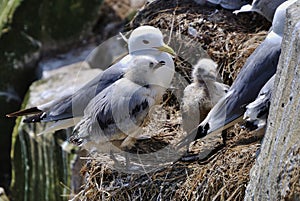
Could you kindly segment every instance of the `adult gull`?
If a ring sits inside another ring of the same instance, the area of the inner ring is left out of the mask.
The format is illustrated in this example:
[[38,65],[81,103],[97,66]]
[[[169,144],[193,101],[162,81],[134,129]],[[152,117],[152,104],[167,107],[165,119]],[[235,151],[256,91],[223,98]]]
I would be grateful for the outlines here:
[[248,4],[243,6],[240,10],[237,10],[232,13],[237,14],[243,12],[256,12],[265,17],[268,21],[272,22],[273,18],[276,8],[284,2],[287,0],[254,0],[251,5]]
[[272,25],[272,31],[268,34],[266,38],[258,48],[251,54],[227,93],[212,109],[204,120],[200,124],[197,128],[193,130],[187,138],[183,139],[179,146],[180,148],[192,139],[198,139],[210,134],[218,134],[232,126],[236,123],[242,121],[247,105],[253,101],[254,101],[261,89],[270,78],[275,74],[281,50],[281,43],[284,31],[284,27],[286,15],[286,10],[288,6],[295,2],[295,1],[288,1],[279,6],[276,10]]
[[[21,116],[26,115],[32,115],[24,119],[24,122],[28,123],[33,122],[48,122],[53,121],[57,122],[48,130],[48,132],[69,127],[74,126],[76,121],[77,121],[83,116],[84,110],[91,100],[102,91],[124,76],[124,75],[129,69],[131,60],[140,55],[147,55],[155,57],[158,60],[163,59],[166,63],[167,66],[174,66],[173,60],[170,54],[175,54],[173,50],[163,42],[163,36],[160,30],[151,26],[142,26],[134,29],[128,40],[128,48],[129,54],[119,61],[101,73],[73,94],[50,102],[48,103],[31,108],[15,112],[7,115],[9,117]],[[166,75],[166,82],[168,82],[172,75]]]
[[243,118],[247,121],[246,123],[246,127],[252,130],[254,129],[258,130],[266,126],[267,119],[269,111],[272,93],[274,87],[275,73],[269,80],[262,88],[259,93],[259,94],[255,100],[246,106],[247,109],[245,113]]

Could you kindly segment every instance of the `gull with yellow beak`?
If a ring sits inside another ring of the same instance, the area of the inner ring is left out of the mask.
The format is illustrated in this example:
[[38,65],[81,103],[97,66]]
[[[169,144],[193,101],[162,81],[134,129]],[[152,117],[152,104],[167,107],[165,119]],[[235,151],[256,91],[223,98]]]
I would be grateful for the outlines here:
[[[47,132],[53,131],[70,127],[75,125],[76,121],[80,120],[84,113],[84,110],[91,100],[108,87],[124,76],[126,72],[130,71],[131,65],[129,65],[135,57],[142,55],[147,55],[159,60],[164,60],[166,66],[174,69],[174,63],[171,55],[175,55],[173,49],[166,45],[163,41],[163,36],[160,30],[151,26],[142,26],[133,30],[128,40],[128,48],[129,54],[113,65],[101,73],[73,94],[51,102],[31,108],[15,112],[7,115],[9,117],[15,117],[17,116],[32,115],[24,119],[24,123],[39,122],[49,122],[53,121],[56,122]],[[171,72],[167,71],[165,75],[165,82],[169,83],[173,76]]]

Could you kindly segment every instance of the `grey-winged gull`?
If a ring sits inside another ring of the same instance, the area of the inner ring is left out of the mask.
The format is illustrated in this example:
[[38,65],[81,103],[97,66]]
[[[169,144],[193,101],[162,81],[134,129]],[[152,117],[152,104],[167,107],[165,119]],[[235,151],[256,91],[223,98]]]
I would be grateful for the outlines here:
[[288,1],[279,6],[276,10],[272,25],[272,30],[258,48],[251,54],[227,93],[212,109],[204,120],[200,124],[197,128],[192,131],[189,136],[188,136],[179,143],[178,147],[186,146],[189,140],[202,138],[208,134],[215,134],[220,133],[238,122],[242,121],[244,112],[246,111],[246,105],[255,100],[260,90],[271,77],[275,74],[281,50],[281,44],[284,28],[287,7],[297,0],[292,1]]
[[229,87],[219,81],[217,69],[217,64],[213,60],[209,59],[200,59],[193,69],[192,74],[193,82],[184,89],[184,94],[182,100],[181,108],[182,116],[182,123],[184,131],[188,133],[198,126],[199,123],[204,120],[208,113],[211,109],[226,93]]
[[248,0],[194,0],[194,2],[201,5],[208,4],[219,5],[223,8],[231,10],[237,9],[241,8],[241,7],[249,2]]
[[[117,63],[113,65],[101,73],[73,94],[57,100],[54,100],[48,103],[35,107],[15,112],[7,115],[9,117],[28,115],[32,115],[24,120],[24,122],[41,122],[57,121],[48,131],[56,130],[65,128],[75,125],[74,119],[80,119],[83,115],[84,110],[92,98],[93,98],[103,90],[121,78],[128,70],[128,63],[137,55],[151,55],[159,60],[163,58],[167,65],[170,66],[174,65],[173,61],[170,54],[175,54],[173,50],[163,42],[163,36],[160,30],[151,26],[142,26],[134,29],[128,40],[128,46],[129,54],[122,59]],[[171,75],[166,75],[166,83],[170,81],[167,79],[171,79]]]
[[[137,56],[128,63],[130,67],[123,77],[102,91],[94,98],[90,102],[84,110],[84,116],[80,122],[74,127],[74,134],[71,138],[71,141],[79,143],[84,148],[88,150],[94,150],[107,152],[117,148],[122,149],[126,149],[132,147],[138,137],[152,107],[160,103],[162,96],[166,89],[170,86],[171,80],[167,83],[165,80],[166,72],[170,75],[174,74],[174,65],[167,66],[165,60],[158,60],[152,56]],[[112,147],[117,144],[113,142],[119,142],[119,146]]]
[[271,99],[273,88],[274,87],[275,73],[269,80],[262,88],[259,93],[259,94],[255,100],[246,106],[247,110],[244,114],[244,118],[247,122],[245,127],[249,127],[252,131],[254,127],[257,130],[262,128],[265,127],[267,120]]
[[272,22],[275,11],[277,7],[281,4],[287,0],[254,0],[251,5],[248,4],[243,6],[240,10],[237,10],[232,13],[237,14],[243,12],[256,12],[265,17],[268,21]]

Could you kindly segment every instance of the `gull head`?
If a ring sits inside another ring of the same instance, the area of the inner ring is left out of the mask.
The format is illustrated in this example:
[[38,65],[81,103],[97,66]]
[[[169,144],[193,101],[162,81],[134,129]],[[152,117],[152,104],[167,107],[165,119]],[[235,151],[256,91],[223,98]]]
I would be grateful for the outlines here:
[[194,67],[192,74],[192,77],[194,82],[210,81],[216,81],[216,80],[218,76],[217,69],[217,65],[213,60],[204,58],[198,61],[198,62]]
[[141,26],[133,30],[128,40],[128,45],[129,53],[131,53],[137,51],[152,49],[153,50],[158,50],[164,52],[166,52],[172,55],[176,55],[173,49],[164,43],[163,39],[163,35],[161,31],[157,28],[150,26]]
[[297,1],[298,0],[288,0],[290,1],[286,1],[283,3],[276,9],[273,20],[272,25],[273,32],[282,37],[283,37],[284,32],[284,28],[286,16],[286,11],[288,7]]
[[151,85],[157,85],[165,88],[169,87],[170,83],[166,83],[165,80],[165,76],[166,74],[170,74],[170,68],[165,65],[167,63],[163,60],[159,60],[151,56],[143,56],[139,55],[141,56],[135,56],[130,63],[131,67],[129,71],[125,74],[125,77],[135,83],[142,86]]

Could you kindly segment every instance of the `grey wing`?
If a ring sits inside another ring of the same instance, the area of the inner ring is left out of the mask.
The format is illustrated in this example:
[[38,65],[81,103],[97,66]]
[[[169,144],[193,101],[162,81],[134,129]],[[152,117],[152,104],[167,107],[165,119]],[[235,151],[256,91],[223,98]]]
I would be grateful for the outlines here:
[[267,82],[261,90],[258,96],[254,101],[247,105],[247,109],[244,115],[244,120],[245,118],[248,122],[252,122],[255,126],[261,127],[265,125],[267,117],[269,110],[272,93],[273,88],[274,84],[275,76],[274,74],[271,79]]
[[[228,124],[241,117],[244,113],[246,109],[246,106],[256,98],[260,90],[267,81],[275,74],[281,50],[281,42],[275,43],[265,40],[251,55],[248,59],[224,98],[223,98],[216,104],[208,115],[208,116],[201,124],[202,127],[209,128],[209,132],[212,132]],[[206,131],[199,131],[202,132]]]
[[[126,85],[122,89],[116,89],[120,82],[119,82],[104,90],[93,99],[86,109],[83,120],[76,126],[74,134],[79,138],[85,138],[86,141],[93,140],[101,141],[120,140],[126,138],[130,134],[140,128],[148,114],[150,108],[156,103],[150,89],[145,87],[134,88],[130,86]],[[120,90],[124,90],[120,94]],[[133,94],[130,90],[134,90]]]
[[268,21],[272,22],[273,17],[275,13],[276,8],[281,4],[287,0],[274,0],[270,1],[262,0],[257,0],[253,2],[253,9],[258,12],[265,17]]
[[[87,106],[84,111],[84,115],[81,121],[76,125],[74,129],[73,134],[70,139],[73,142],[78,142],[82,143],[92,141],[109,141],[105,138],[104,131],[113,125],[114,122],[112,113],[111,104],[112,91],[110,89],[115,85],[111,85],[111,87],[108,87],[91,100]],[[116,128],[111,128],[114,129]]]
[[246,0],[222,0],[221,3],[220,3],[223,8],[231,10],[242,8],[240,7],[248,3],[248,1]]
[[239,75],[230,88],[230,91],[233,90],[233,92],[230,99],[227,99],[226,116],[226,123],[231,121],[237,118],[242,115],[245,111],[245,107],[256,98],[258,94],[261,89],[265,84],[276,72],[277,67],[280,54],[281,50],[281,43],[273,44],[266,41],[250,56],[245,65]]
[[50,121],[54,121],[71,118],[79,116],[83,116],[83,112],[86,107],[91,100],[104,89],[106,88],[121,78],[124,74],[126,68],[127,67],[117,62],[116,64],[102,72],[92,80],[72,95],[66,97],[56,102],[56,104],[49,108],[49,110],[46,114],[41,120],[46,122]]
[[[122,92],[116,91],[113,95],[113,100],[110,105],[110,114],[114,116],[108,119],[113,119],[113,122],[108,122],[112,125],[116,126],[119,130],[127,135],[131,135],[141,128],[147,117],[150,109],[156,102],[156,98],[157,94],[156,91],[151,88],[151,86],[142,87],[138,85],[131,83],[123,84],[127,87],[121,88]],[[103,115],[97,115],[99,122],[106,124],[106,126],[110,126],[105,121],[103,122]]]

